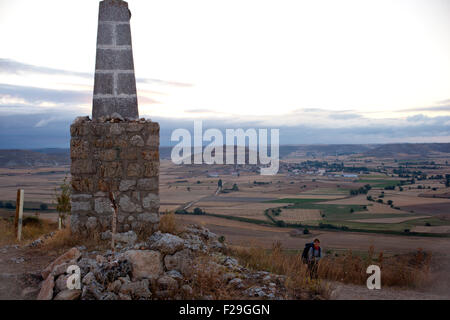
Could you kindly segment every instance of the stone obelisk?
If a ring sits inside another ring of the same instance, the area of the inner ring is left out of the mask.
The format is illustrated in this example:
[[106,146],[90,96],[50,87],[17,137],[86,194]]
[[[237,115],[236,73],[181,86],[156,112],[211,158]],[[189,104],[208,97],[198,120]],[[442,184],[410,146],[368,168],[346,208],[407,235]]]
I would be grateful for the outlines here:
[[71,212],[70,223],[72,232],[86,236],[111,230],[112,220],[111,201],[108,195],[113,194],[118,205],[117,222],[117,232],[133,231],[144,234],[157,231],[159,223],[159,171],[160,167],[159,146],[160,127],[158,123],[143,119],[139,119],[131,41],[130,24],[130,13],[126,2],[114,0],[103,0],[100,4],[94,96],[93,101],[92,120],[87,117],[77,118],[71,126]]
[[127,119],[139,119],[133,57],[130,24],[131,13],[128,8],[128,3],[120,0],[105,0],[100,2],[99,11],[96,63],[92,119],[97,119],[101,117],[111,117],[112,114],[116,113]]

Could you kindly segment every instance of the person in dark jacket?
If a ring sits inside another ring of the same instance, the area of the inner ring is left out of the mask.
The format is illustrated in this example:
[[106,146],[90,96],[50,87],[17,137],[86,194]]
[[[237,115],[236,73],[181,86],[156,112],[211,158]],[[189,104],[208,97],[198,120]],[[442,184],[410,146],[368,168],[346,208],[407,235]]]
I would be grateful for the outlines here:
[[318,263],[323,256],[322,251],[320,244],[320,240],[319,239],[315,239],[314,241],[314,245],[309,249],[308,256],[308,270],[311,278],[317,279],[318,277]]

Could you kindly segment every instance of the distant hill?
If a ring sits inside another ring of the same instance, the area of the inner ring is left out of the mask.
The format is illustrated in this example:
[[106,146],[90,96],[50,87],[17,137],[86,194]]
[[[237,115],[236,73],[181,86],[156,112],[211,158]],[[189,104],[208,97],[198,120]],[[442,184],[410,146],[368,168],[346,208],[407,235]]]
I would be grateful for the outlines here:
[[405,156],[409,157],[418,156],[425,158],[432,154],[441,153],[450,153],[450,143],[401,143],[397,144],[389,144],[379,145],[376,147],[363,153],[364,156],[381,157],[400,157]]
[[[384,144],[362,145],[355,144],[327,145],[282,145],[279,150],[281,159],[297,155],[316,156],[316,157],[327,156],[361,154],[362,156],[384,158],[388,157],[395,158],[412,158],[417,157],[426,158],[433,154],[442,153],[446,153],[450,154],[450,143],[400,143],[398,144]],[[46,149],[20,150],[0,150],[0,167],[18,168],[23,167],[43,167],[63,165],[70,165],[70,149],[64,149],[48,148]],[[160,149],[160,159],[170,159],[171,155],[172,147],[166,147],[162,146]]]
[[314,156],[326,156],[345,155],[358,154],[366,152],[376,147],[377,145],[348,144],[333,144],[331,145],[286,145],[280,146],[280,158],[283,158],[297,154],[309,155]]
[[6,168],[37,167],[43,167],[65,165],[70,165],[70,149],[40,149],[35,151],[27,150],[0,150],[0,167]]

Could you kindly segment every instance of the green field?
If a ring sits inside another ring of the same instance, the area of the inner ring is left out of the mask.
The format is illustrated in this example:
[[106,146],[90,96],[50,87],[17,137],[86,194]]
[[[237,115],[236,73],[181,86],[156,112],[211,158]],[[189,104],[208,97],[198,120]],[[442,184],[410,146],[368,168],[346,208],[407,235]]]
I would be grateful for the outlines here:
[[401,185],[401,181],[405,181],[403,180],[396,180],[378,179],[362,179],[358,180],[358,183],[370,184],[372,187],[379,188],[391,187],[394,186]]
[[[315,209],[320,210],[323,219],[319,221],[308,221],[303,224],[317,227],[321,224],[330,225],[340,228],[345,228],[361,230],[385,232],[404,232],[408,229],[410,230],[417,226],[425,226],[428,222],[431,226],[450,225],[450,221],[443,220],[436,217],[424,218],[420,218],[398,223],[369,223],[350,221],[352,220],[392,218],[413,217],[416,215],[406,213],[392,214],[382,214],[364,213],[368,209],[363,205],[349,205],[323,204],[324,200],[318,199],[280,199],[276,201],[272,201],[272,203],[290,203],[288,205],[281,207],[282,211],[278,216],[271,216],[275,221],[283,221],[283,211],[294,209]],[[316,202],[322,202],[320,204]]]

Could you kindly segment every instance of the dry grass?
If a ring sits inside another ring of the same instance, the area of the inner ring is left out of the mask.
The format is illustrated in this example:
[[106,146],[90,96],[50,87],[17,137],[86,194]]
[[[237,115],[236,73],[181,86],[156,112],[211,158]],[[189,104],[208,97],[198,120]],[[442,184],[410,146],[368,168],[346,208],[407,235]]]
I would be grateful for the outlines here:
[[272,250],[267,250],[259,248],[234,248],[233,253],[245,266],[258,270],[264,270],[278,274],[287,276],[286,285],[293,297],[298,298],[304,297],[306,293],[313,297],[317,295],[328,297],[330,292],[329,288],[324,284],[322,280],[330,280],[361,285],[365,285],[368,277],[366,271],[368,266],[373,264],[381,266],[382,286],[415,287],[424,287],[431,283],[430,270],[431,255],[420,250],[410,254],[393,256],[385,259],[381,251],[376,257],[372,246],[369,250],[367,257],[363,258],[353,254],[350,250],[341,256],[327,256],[320,261],[318,269],[318,280],[312,279],[308,276],[307,266],[302,262],[300,254],[290,254],[283,251],[280,244],[274,244]]
[[385,259],[382,251],[376,257],[372,246],[369,250],[367,258],[363,258],[352,253],[352,251],[348,251],[343,255],[336,257],[326,257],[320,262],[318,270],[320,278],[355,284],[365,284],[368,276],[366,270],[368,266],[374,264],[380,266],[381,270],[382,286],[417,287],[423,287],[430,283],[430,269],[431,255],[426,253],[419,249],[418,251],[410,254],[393,256]]
[[[24,222],[22,230],[22,239],[21,243],[26,243],[30,241],[34,240],[45,234],[49,233],[56,230],[57,226],[56,224],[48,221],[33,217],[33,219],[24,218]],[[18,243],[16,236],[13,219],[0,219],[0,245],[9,245]]]
[[189,284],[190,284],[193,290],[193,295],[194,299],[205,299],[206,297],[210,297],[214,300],[224,300],[239,299],[239,293],[227,284],[223,277],[223,271],[212,264],[209,256],[201,256],[196,259],[193,266],[191,274],[187,276]]
[[177,222],[175,214],[172,212],[168,213],[167,211],[166,214],[162,215],[160,219],[159,229],[162,233],[166,233],[177,234],[180,232],[180,227]]
[[233,248],[233,255],[237,257],[242,264],[250,269],[267,271],[276,274],[286,276],[286,286],[289,292],[289,296],[295,299],[313,299],[318,297],[329,298],[330,292],[329,287],[319,279],[311,279],[308,274],[307,266],[302,261],[300,255],[291,255],[284,253],[280,243],[275,243],[270,251],[258,247],[242,248]]
[[111,248],[111,241],[104,241],[100,239],[100,235],[97,233],[93,233],[88,237],[83,237],[80,235],[73,235],[69,227],[61,230],[57,230],[52,237],[44,240],[43,244],[36,249],[39,250],[53,252],[60,254],[74,247],[81,246],[85,246],[89,251],[96,250],[106,250]]

